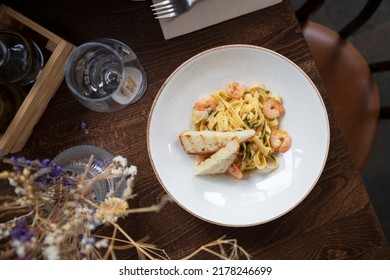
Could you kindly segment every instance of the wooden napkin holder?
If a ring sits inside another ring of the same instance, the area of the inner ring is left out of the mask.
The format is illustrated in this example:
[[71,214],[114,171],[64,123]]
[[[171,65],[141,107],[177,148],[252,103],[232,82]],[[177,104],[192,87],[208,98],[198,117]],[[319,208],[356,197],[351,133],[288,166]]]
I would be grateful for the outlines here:
[[21,151],[31,134],[34,127],[37,123],[45,110],[50,100],[58,89],[64,79],[64,69],[66,60],[75,46],[12,9],[4,5],[0,5],[0,29],[5,30],[12,30],[22,34],[27,33],[33,34],[39,40],[33,39],[37,44],[41,48],[42,52],[49,53],[49,57],[45,62],[44,67],[39,77],[34,83],[16,114],[6,130],[0,137],[0,148],[3,154],[13,153]]

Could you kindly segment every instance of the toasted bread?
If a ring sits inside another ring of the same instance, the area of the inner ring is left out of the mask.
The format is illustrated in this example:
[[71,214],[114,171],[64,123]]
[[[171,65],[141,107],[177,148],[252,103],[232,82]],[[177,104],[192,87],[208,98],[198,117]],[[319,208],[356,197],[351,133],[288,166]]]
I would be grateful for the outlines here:
[[241,130],[243,131],[227,132],[205,131],[185,131],[180,134],[179,137],[180,142],[185,152],[189,154],[205,154],[205,155],[214,153],[226,145],[230,141],[235,137],[237,137],[238,142],[242,143],[252,138],[255,134],[255,130]]
[[239,152],[240,144],[236,136],[232,139],[225,146],[209,157],[209,158],[195,166],[193,171],[195,175],[199,175],[216,174],[225,173],[229,167],[233,162],[236,158]]

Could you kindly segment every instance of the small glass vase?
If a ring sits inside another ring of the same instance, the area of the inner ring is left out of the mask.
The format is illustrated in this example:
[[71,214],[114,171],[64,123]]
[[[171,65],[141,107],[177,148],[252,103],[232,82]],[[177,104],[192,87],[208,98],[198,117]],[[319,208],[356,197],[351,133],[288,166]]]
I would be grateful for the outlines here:
[[[85,171],[92,154],[94,157],[92,164],[86,175],[86,179],[91,179],[102,173],[112,162],[113,157],[110,153],[103,149],[95,146],[85,145],[72,147],[62,152],[53,159],[54,162],[61,167],[72,176],[81,176]],[[94,188],[95,200],[98,203],[102,202],[106,198],[106,194],[115,191],[115,180],[109,179],[104,179],[96,182],[93,187]]]

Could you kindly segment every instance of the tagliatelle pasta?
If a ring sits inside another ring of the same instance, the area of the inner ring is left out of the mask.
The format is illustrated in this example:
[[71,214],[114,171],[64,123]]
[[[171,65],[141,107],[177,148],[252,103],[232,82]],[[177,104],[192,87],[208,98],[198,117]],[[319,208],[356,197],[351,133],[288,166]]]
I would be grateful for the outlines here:
[[196,102],[192,114],[192,121],[197,131],[233,131],[254,129],[257,133],[253,138],[241,144],[239,154],[234,163],[241,171],[267,168],[273,169],[278,167],[278,160],[276,156],[277,152],[284,152],[290,147],[291,139],[290,135],[285,131],[279,129],[280,118],[284,115],[284,109],[281,98],[273,94],[263,84],[257,84],[248,88],[239,83],[231,83],[226,89],[202,98]]

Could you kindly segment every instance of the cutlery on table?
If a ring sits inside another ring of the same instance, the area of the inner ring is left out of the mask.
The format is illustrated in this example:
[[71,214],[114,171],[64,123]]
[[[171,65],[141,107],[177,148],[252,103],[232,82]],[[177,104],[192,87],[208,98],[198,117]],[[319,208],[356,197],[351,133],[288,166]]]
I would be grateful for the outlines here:
[[197,1],[198,0],[166,0],[153,4],[151,7],[156,19],[168,18],[178,16],[189,11]]

